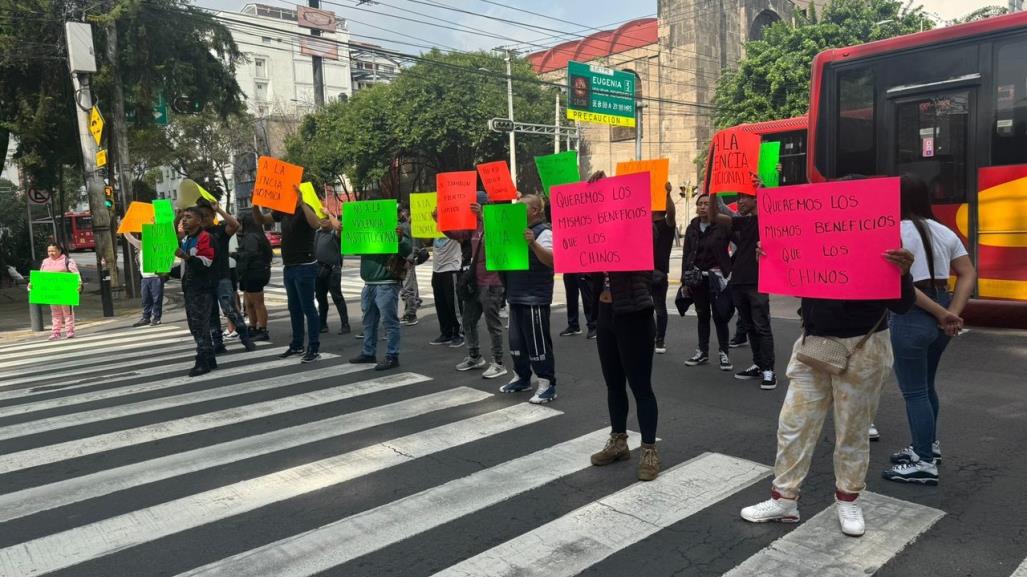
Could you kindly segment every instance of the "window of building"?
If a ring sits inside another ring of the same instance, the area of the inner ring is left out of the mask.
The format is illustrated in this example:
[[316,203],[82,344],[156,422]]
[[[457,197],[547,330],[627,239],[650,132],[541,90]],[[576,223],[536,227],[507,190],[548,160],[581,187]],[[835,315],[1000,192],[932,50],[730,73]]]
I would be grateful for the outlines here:
[[261,79],[265,79],[268,77],[267,66],[267,60],[263,58],[254,58],[255,77]]
[[749,35],[749,40],[756,41],[763,39],[765,29],[771,25],[781,20],[780,16],[775,12],[771,10],[764,10],[755,18],[750,28]]
[[272,38],[270,37],[262,36],[261,38],[261,42],[265,44],[271,44],[272,42]]
[[992,165],[1007,165],[1027,162],[1027,41],[1019,40],[998,45],[996,52],[996,64],[994,105],[995,115],[992,126]]
[[268,97],[268,84],[265,82],[255,82],[254,100],[259,101],[267,101]]
[[876,174],[875,127],[875,77],[872,69],[868,65],[838,72],[838,117],[836,141],[837,145],[837,164],[835,174],[839,177],[851,174],[871,175]]

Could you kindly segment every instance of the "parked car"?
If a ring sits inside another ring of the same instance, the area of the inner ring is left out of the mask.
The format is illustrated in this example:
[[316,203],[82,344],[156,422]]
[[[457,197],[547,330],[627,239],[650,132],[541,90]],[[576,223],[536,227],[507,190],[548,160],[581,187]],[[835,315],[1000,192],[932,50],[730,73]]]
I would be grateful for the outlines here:
[[274,231],[265,231],[265,235],[270,244],[272,248],[279,248],[281,244],[281,233]]

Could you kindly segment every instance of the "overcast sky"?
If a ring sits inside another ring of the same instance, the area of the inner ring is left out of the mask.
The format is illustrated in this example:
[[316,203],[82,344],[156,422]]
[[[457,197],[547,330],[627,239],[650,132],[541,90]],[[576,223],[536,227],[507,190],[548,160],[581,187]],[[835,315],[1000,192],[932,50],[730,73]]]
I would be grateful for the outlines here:
[[[383,0],[357,5],[360,0],[322,0],[322,7],[348,19],[353,40],[382,44],[402,52],[419,53],[425,49],[419,45],[465,50],[487,49],[502,45],[516,44],[527,52],[558,41],[557,33],[589,34],[597,28],[610,28],[623,21],[656,15],[656,0],[637,0],[630,2],[623,0],[482,0]],[[922,4],[927,11],[945,19],[962,16],[985,3],[1007,3],[1002,0],[923,0]],[[200,7],[239,12],[248,2],[241,0],[198,0]],[[261,3],[295,7],[295,3],[278,0],[261,0]],[[437,5],[443,5],[477,14],[468,14],[442,8]],[[432,26],[426,22],[463,29],[459,31]]]

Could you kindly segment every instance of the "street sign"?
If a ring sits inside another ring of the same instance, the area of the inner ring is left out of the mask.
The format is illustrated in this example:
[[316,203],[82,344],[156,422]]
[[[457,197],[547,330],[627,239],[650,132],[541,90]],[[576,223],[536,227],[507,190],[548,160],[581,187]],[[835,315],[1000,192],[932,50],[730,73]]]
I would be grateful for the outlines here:
[[514,123],[511,119],[496,118],[488,120],[488,126],[491,131],[498,132],[510,132],[514,130]]
[[107,149],[100,149],[96,154],[96,166],[99,168],[107,165]]
[[637,78],[633,73],[620,71],[596,65],[570,61],[568,65],[568,95],[567,118],[573,120],[627,127],[636,127],[635,99]]
[[98,147],[101,142],[104,125],[104,120],[98,108],[94,105],[91,110],[90,115],[90,120],[89,129]]
[[494,118],[488,121],[488,128],[495,132],[511,132],[531,134],[552,135],[558,134],[563,137],[578,138],[578,128],[571,126],[561,126],[514,122],[508,119]]
[[[168,104],[163,95],[159,95],[157,102],[153,106],[151,110],[151,116],[155,124],[162,126],[167,126],[169,122],[168,109]],[[130,122],[137,122],[137,116],[136,109],[134,106],[126,109],[126,120]]]
[[50,199],[50,195],[48,191],[32,188],[27,191],[27,197],[30,203],[37,205],[42,205],[47,203]]

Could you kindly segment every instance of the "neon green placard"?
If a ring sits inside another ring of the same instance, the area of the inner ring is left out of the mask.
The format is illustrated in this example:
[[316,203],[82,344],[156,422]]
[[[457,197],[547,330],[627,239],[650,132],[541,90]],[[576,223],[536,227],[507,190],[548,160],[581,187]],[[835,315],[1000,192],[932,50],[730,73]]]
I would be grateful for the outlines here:
[[67,272],[48,272],[33,270],[29,272],[31,289],[29,296],[29,303],[34,304],[58,305],[67,306],[78,306],[80,302],[80,295],[79,288],[81,283],[79,274]]
[[152,202],[154,209],[154,223],[173,223],[175,216],[172,201],[168,199],[157,199]]
[[397,200],[376,200],[374,201],[360,201],[344,203],[342,207],[342,227],[341,250],[343,254],[351,255],[374,254],[398,254],[398,237],[396,231],[398,225]]
[[179,240],[175,231],[174,226],[171,222],[163,222],[156,224],[142,224],[143,272],[160,274],[169,273],[173,264],[176,251],[179,245]]
[[484,231],[486,262],[486,269],[492,271],[525,270],[529,269],[528,256],[528,245],[525,241],[524,236],[527,225],[527,204],[500,204],[484,206]]
[[780,175],[777,168],[780,161],[780,154],[781,142],[765,142],[761,144],[760,153],[758,164],[758,175],[764,187],[771,188],[780,186]]
[[556,154],[535,157],[535,161],[543,188],[545,197],[550,197],[550,187],[563,184],[576,183],[582,181],[579,172],[577,151],[567,151]]

